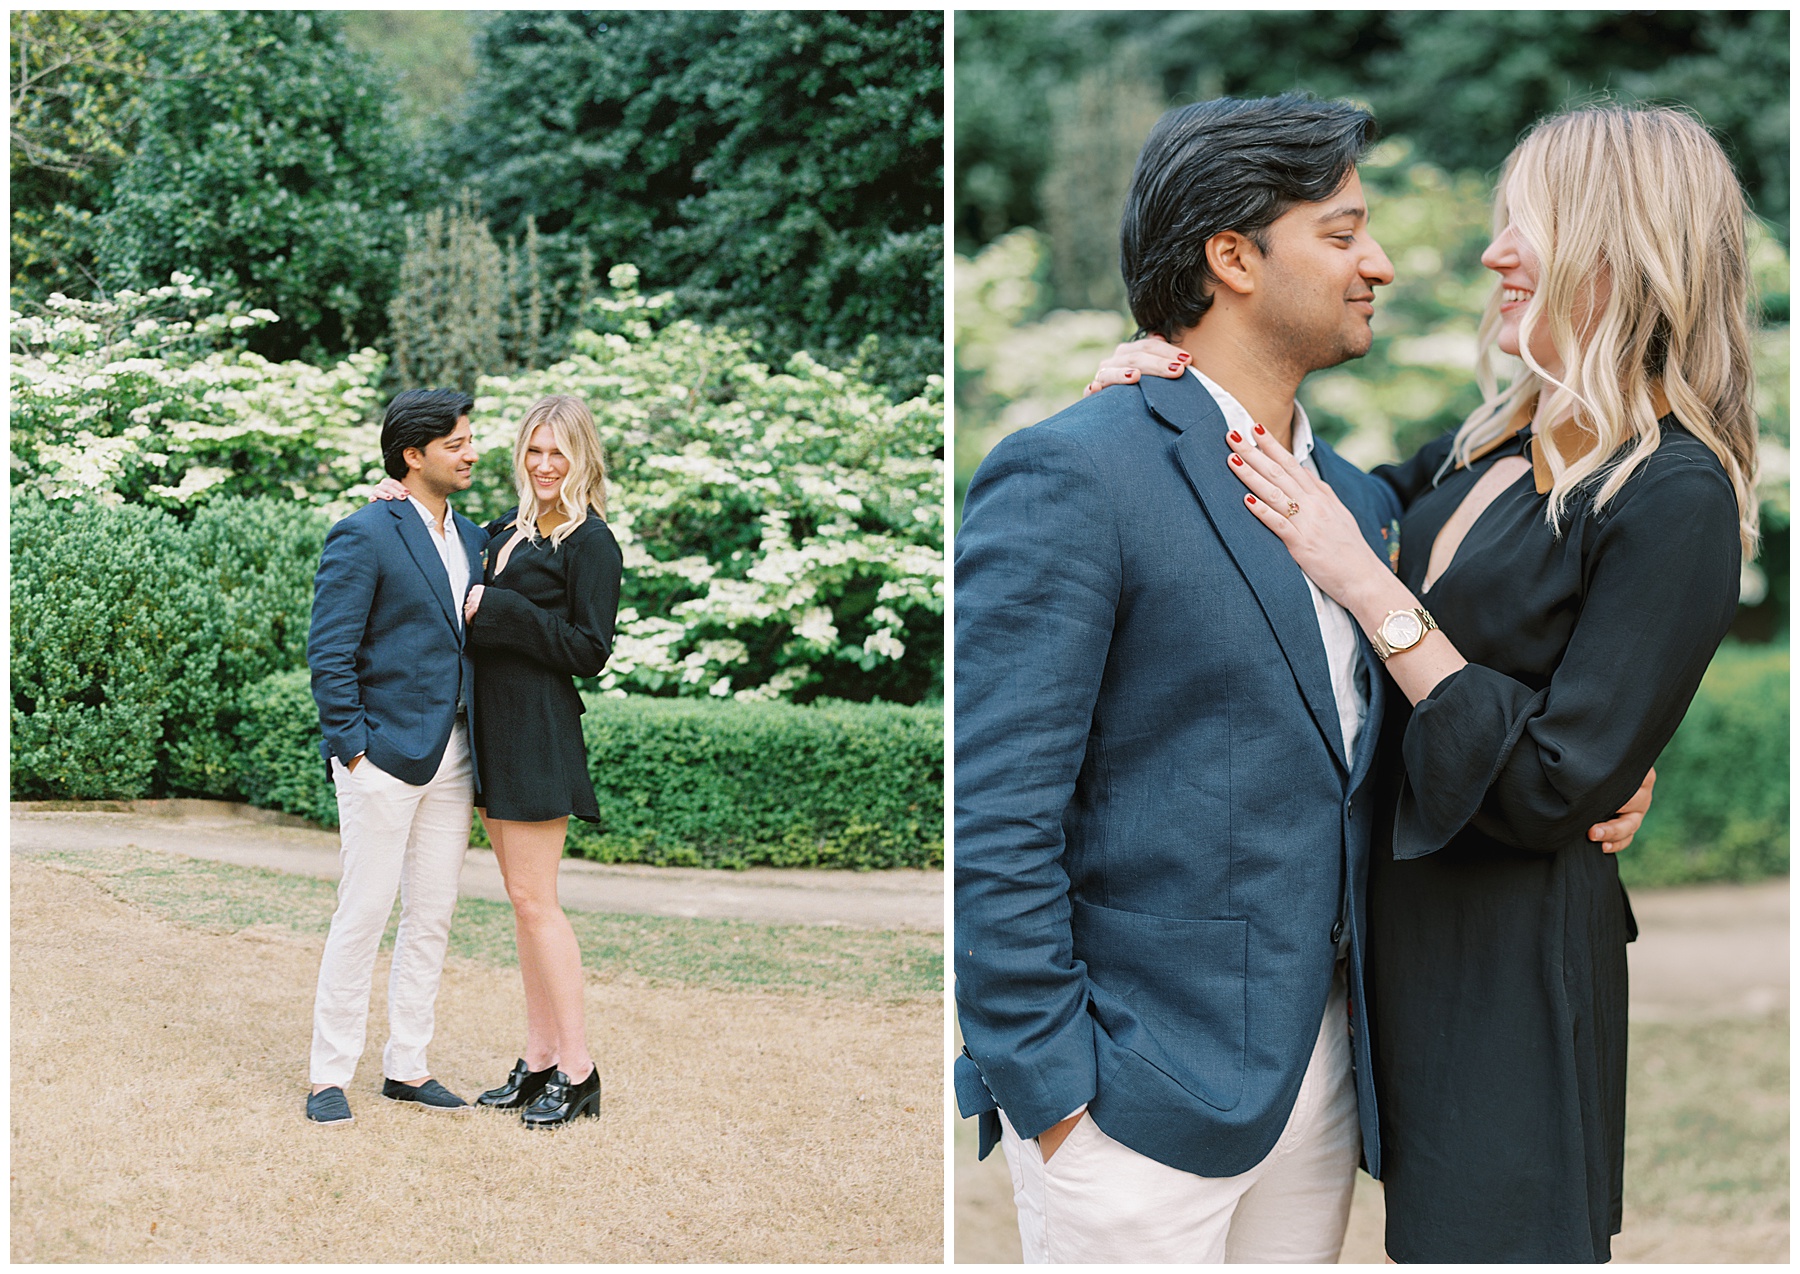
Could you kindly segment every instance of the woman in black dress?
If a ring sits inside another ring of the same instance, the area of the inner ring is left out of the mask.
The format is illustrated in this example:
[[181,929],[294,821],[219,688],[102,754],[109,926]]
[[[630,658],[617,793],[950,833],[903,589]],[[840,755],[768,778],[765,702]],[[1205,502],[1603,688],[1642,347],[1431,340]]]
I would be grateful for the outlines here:
[[572,929],[557,900],[557,876],[570,816],[598,821],[580,721],[584,708],[571,677],[597,675],[610,657],[622,578],[622,554],[605,520],[604,455],[589,411],[573,397],[550,395],[528,409],[513,453],[519,505],[491,524],[484,584],[471,589],[464,607],[473,660],[480,810],[515,912],[516,940],[527,1010],[527,1048],[504,1084],[478,1097],[479,1104],[519,1110],[526,1126],[546,1128],[600,1112],[600,1079],[586,1042],[580,953]]
[[[1389,819],[1372,852],[1368,989],[1382,1135],[1388,1254],[1400,1261],[1606,1261],[1621,1221],[1628,943],[1636,931],[1614,861],[1587,839],[1588,825],[1619,809],[1676,730],[1735,611],[1741,556],[1754,550],[1757,516],[1743,199],[1727,158],[1701,125],[1677,111],[1595,108],[1540,123],[1508,159],[1496,201],[1496,239],[1481,258],[1500,278],[1482,325],[1484,405],[1458,430],[1384,471],[1404,503],[1397,577],[1372,551],[1334,494],[1266,439],[1236,447],[1248,510],[1284,542],[1307,574],[1360,621],[1413,710],[1389,710]],[[1486,358],[1495,347],[1525,364],[1506,390],[1497,391]]]

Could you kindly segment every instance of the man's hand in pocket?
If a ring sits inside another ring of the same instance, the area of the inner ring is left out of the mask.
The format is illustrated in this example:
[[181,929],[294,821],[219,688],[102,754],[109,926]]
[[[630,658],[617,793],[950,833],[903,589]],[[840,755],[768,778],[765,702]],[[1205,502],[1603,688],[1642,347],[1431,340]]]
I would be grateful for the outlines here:
[[1085,1115],[1085,1108],[1047,1128],[1037,1139],[1043,1160],[1047,1163]]

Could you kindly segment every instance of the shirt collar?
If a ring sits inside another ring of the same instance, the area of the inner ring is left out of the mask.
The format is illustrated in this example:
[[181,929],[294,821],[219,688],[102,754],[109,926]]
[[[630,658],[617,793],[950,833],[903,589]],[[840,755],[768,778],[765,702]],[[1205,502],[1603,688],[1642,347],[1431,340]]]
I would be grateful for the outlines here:
[[[416,498],[409,497],[407,503],[413,505],[430,530],[435,534],[439,533],[439,526],[423,503]],[[454,526],[454,512],[451,506],[446,503],[442,534],[447,538],[451,527]]]
[[[1229,425],[1253,439],[1252,427],[1255,423],[1248,412],[1235,397],[1189,363],[1187,370],[1197,378],[1213,397]],[[1297,460],[1305,462],[1314,450],[1314,438],[1309,419],[1302,404],[1295,399],[1290,450]]]

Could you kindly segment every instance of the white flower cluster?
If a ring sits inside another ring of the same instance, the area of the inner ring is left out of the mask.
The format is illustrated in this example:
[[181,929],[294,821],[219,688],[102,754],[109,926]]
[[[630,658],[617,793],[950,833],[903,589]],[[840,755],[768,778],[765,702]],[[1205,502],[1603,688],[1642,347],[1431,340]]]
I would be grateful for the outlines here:
[[14,486],[32,485],[50,498],[181,506],[221,494],[287,494],[319,505],[343,502],[350,487],[365,480],[378,455],[377,389],[384,360],[373,350],[364,350],[325,370],[300,362],[275,363],[243,350],[219,347],[236,334],[279,320],[266,309],[183,317],[212,294],[178,272],[169,285],[144,292],[121,291],[102,303],[51,296],[45,315],[11,315],[14,345],[10,368]]
[[656,689],[750,700],[781,697],[839,662],[866,670],[907,657],[907,627],[937,630],[944,605],[941,385],[928,396],[896,405],[876,388],[800,354],[780,373],[757,364],[741,340],[682,320],[657,327],[651,319],[668,298],[635,295],[635,271],[617,266],[609,277],[620,296],[597,303],[616,331],[577,333],[573,356],[546,369],[480,383],[473,425],[488,445],[510,448],[523,412],[543,394],[570,394],[589,404],[600,430],[610,465],[609,521],[625,555],[627,603],[602,686],[613,693]]

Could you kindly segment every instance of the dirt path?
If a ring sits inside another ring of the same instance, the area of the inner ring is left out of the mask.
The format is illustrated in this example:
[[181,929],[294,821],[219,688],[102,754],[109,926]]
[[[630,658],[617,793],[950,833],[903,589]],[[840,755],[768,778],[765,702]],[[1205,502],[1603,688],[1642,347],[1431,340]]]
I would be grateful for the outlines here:
[[[1789,997],[1789,881],[1784,878],[1746,886],[1718,885],[1633,892],[1632,900],[1641,935],[1629,948],[1632,1023],[1676,1025],[1748,1020],[1784,1021]],[[1786,1261],[1788,1252],[1787,1220],[1742,1223],[1687,1224],[1634,1210],[1628,1175],[1625,1228],[1613,1247],[1615,1260],[1661,1262]],[[954,1165],[955,1259],[960,1262],[1018,1262],[1020,1258],[1009,1176],[1000,1152],[977,1164],[971,1121],[961,1121],[956,1131]],[[1380,1187],[1360,1173],[1342,1263],[1381,1263],[1383,1215]],[[1717,1119],[1696,1111],[1704,1125],[1688,1137],[1718,1138]],[[1785,1200],[1785,1163],[1781,1172]]]
[[[324,1130],[302,1120],[304,1048],[321,943],[267,927],[223,934],[175,924],[120,902],[88,879],[15,856],[11,857],[12,1189],[11,1254],[14,1262],[229,1261],[437,1262],[840,1261],[936,1262],[942,1259],[942,1014],[936,998],[889,1002],[675,988],[589,978],[586,1010],[605,1086],[603,1118],[536,1135],[498,1111],[438,1119],[378,1098],[386,961],[376,971],[369,1051],[349,1092],[356,1123]],[[432,1069],[465,1094],[499,1081],[514,1056],[496,1051],[523,1018],[516,971],[453,957],[439,997]]]
[[[945,903],[943,871],[900,869],[870,872],[763,868],[736,871],[600,864],[567,858],[561,868],[559,889],[564,906],[570,909],[684,917],[943,932]],[[228,802],[192,800],[96,803],[75,811],[49,803],[14,803],[11,813],[11,836],[14,849],[89,849],[125,845],[335,880],[340,874],[338,836],[295,819]],[[462,895],[505,901],[501,877],[492,851],[471,848],[466,856],[460,886]]]

